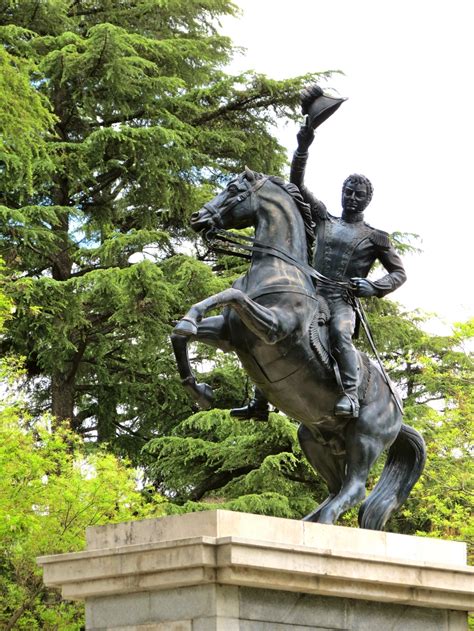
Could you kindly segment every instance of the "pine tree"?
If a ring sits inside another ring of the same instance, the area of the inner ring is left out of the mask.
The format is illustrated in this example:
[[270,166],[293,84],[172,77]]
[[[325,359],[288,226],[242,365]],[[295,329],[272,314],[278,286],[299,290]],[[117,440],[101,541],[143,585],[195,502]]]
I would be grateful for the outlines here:
[[[299,91],[308,76],[279,82],[251,72],[234,77],[223,71],[232,54],[231,42],[217,32],[217,18],[237,12],[229,0],[127,0],[54,0],[0,1],[0,37],[11,65],[29,73],[29,90],[35,91],[38,106],[51,108],[44,121],[25,106],[28,96],[17,95],[34,124],[27,142],[32,154],[28,175],[18,180],[15,168],[3,169],[0,191],[0,249],[12,276],[11,292],[17,311],[2,342],[2,351],[24,354],[32,392],[40,410],[49,408],[58,420],[70,419],[72,429],[135,454],[146,440],[189,415],[189,405],[178,385],[167,341],[173,322],[188,304],[222,287],[222,280],[213,278],[207,265],[175,253],[181,239],[190,240],[186,220],[231,175],[243,170],[244,165],[277,175],[285,162],[285,153],[270,131],[276,116],[295,118]],[[148,249],[154,259],[131,265],[130,256]]]

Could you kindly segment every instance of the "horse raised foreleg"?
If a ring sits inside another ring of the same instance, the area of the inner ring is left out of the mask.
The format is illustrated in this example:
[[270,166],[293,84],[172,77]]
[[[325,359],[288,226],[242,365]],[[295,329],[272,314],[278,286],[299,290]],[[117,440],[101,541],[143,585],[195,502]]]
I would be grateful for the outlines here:
[[263,341],[268,344],[274,344],[288,335],[292,328],[292,313],[286,314],[285,318],[279,318],[276,309],[270,309],[250,299],[245,293],[238,289],[230,288],[193,305],[190,309],[175,327],[174,333],[185,336],[196,335],[198,325],[205,313],[210,310],[228,305],[236,311],[244,324]]
[[191,336],[185,336],[181,334],[173,333],[171,339],[179,373],[184,387],[188,393],[198,404],[203,409],[209,409],[212,405],[213,394],[212,389],[208,384],[197,382],[191,368],[188,352],[188,342],[192,339],[208,345],[220,348],[225,351],[231,350],[226,333],[226,327],[224,318],[221,314],[220,316],[206,318],[199,323],[195,334]]

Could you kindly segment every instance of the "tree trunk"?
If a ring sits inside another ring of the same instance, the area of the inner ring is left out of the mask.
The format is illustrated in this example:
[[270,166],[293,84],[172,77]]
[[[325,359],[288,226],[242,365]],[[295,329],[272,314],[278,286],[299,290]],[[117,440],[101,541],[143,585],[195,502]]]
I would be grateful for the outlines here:
[[51,385],[51,411],[59,423],[65,420],[69,420],[72,428],[74,417],[74,395],[75,393],[74,382],[64,378],[64,375],[57,374],[52,376]]
[[69,218],[67,215],[63,215],[60,219],[58,227],[55,229],[61,248],[59,252],[55,254],[52,269],[52,277],[56,280],[62,281],[67,280],[70,278],[72,267],[72,260],[70,254],[70,247],[68,234],[69,226]]
[[104,386],[99,389],[98,398],[97,427],[97,439],[99,443],[104,442],[110,443],[113,442],[116,436],[116,427],[114,423],[117,413],[115,400],[113,394],[113,389]]

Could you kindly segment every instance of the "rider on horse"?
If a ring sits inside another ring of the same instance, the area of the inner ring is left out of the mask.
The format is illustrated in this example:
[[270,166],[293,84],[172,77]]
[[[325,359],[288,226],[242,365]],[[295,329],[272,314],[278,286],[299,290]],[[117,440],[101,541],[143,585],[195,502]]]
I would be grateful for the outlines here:
[[[401,259],[392,246],[387,233],[373,228],[364,222],[364,211],[371,200],[373,191],[371,183],[365,176],[353,174],[344,181],[342,192],[342,214],[340,218],[330,215],[323,204],[304,186],[304,176],[309,147],[314,140],[314,130],[332,111],[328,114],[327,106],[333,99],[324,95],[318,86],[313,86],[302,94],[303,113],[310,113],[310,118],[297,134],[298,146],[292,160],[290,181],[298,186],[305,201],[310,204],[315,225],[316,242],[312,266],[322,274],[334,280],[349,282],[351,289],[350,293],[335,286],[318,285],[318,293],[325,298],[330,308],[331,318],[329,323],[332,352],[340,374],[341,395],[335,404],[334,415],[357,418],[359,413],[358,388],[358,369],[357,353],[352,341],[355,323],[355,316],[351,297],[382,297],[398,288],[405,282],[406,276]],[[248,406],[231,410],[232,415],[241,418],[266,418],[268,406],[264,396],[257,389],[255,397]],[[371,281],[366,278],[376,260],[381,262],[388,274],[376,281]]]

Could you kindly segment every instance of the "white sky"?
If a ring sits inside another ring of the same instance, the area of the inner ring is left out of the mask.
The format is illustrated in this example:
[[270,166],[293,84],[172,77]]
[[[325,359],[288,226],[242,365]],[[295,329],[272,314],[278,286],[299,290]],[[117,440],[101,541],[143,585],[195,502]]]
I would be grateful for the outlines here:
[[[462,321],[474,315],[472,272],[473,197],[470,193],[474,145],[474,107],[473,56],[474,0],[399,0],[395,2],[370,0],[234,0],[243,10],[242,18],[223,20],[223,31],[232,37],[234,43],[247,49],[229,69],[233,72],[252,69],[274,78],[286,78],[314,71],[337,69],[344,72],[344,77],[336,76],[323,86],[334,88],[349,99],[319,130],[310,151],[306,180],[308,187],[325,202],[332,213],[339,215],[341,184],[352,171],[365,174],[374,184],[374,197],[366,212],[366,220],[375,227],[389,231],[415,232],[423,237],[423,254],[404,257],[409,281],[391,297],[412,309],[419,307],[425,311],[435,312],[448,321]],[[290,157],[296,146],[297,124],[281,125],[280,138]]]

